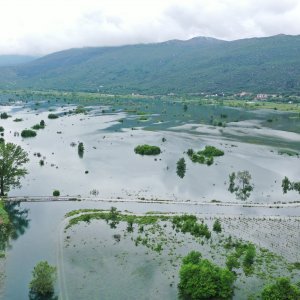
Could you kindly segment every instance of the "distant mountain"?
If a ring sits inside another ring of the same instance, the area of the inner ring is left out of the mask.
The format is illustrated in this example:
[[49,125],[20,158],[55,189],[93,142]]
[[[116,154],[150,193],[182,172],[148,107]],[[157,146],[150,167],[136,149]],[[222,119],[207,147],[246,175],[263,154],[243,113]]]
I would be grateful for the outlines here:
[[25,63],[32,61],[38,57],[20,55],[0,55],[0,66],[12,66],[20,64]]
[[0,88],[21,88],[52,89],[82,91],[97,91],[119,93],[139,93],[158,94],[179,93],[216,92],[233,92],[246,91],[271,93],[286,92],[300,92],[300,36],[277,35],[272,37],[244,39],[229,42],[205,37],[198,37],[185,41],[173,40],[161,43],[151,44],[143,44],[113,47],[71,49],[51,54],[22,65],[10,67],[1,67],[0,72]]

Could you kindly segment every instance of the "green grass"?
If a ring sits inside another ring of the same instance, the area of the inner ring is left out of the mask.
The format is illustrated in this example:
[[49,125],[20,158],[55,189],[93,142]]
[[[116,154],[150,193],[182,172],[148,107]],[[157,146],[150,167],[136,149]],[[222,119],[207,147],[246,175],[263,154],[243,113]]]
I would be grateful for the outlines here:
[[5,225],[9,225],[10,222],[8,213],[6,211],[4,207],[3,200],[2,202],[0,198],[0,224]]

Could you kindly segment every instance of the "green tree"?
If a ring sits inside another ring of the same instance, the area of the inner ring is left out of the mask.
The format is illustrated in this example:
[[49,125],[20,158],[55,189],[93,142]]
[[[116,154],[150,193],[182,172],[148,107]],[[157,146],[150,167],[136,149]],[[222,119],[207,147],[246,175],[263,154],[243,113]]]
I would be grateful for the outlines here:
[[281,184],[283,191],[284,194],[288,192],[286,191],[290,191],[292,190],[297,191],[300,195],[300,182],[292,182],[285,176],[283,180],[282,181],[282,186]]
[[29,285],[31,292],[38,295],[44,296],[48,295],[52,295],[54,292],[54,284],[56,280],[56,267],[49,265],[47,261],[40,261],[34,268],[32,275],[33,276],[32,280]]
[[250,196],[252,189],[253,191],[253,186],[251,183],[251,178],[252,178],[249,172],[250,171],[245,170],[245,171],[238,171],[236,175],[233,171],[233,173],[229,175],[229,186],[228,190],[232,193],[235,192],[237,199],[243,200],[247,200]]
[[262,292],[262,300],[299,300],[300,298],[300,292],[299,288],[295,285],[291,284],[290,279],[286,278],[278,278],[274,284],[270,284],[264,287],[263,291]]
[[176,172],[179,177],[182,178],[185,176],[186,169],[186,165],[185,160],[186,159],[182,158],[178,160],[177,163],[177,170]]
[[282,186],[281,184],[283,191],[283,193],[286,194],[288,190],[289,191],[290,191],[292,187],[291,184],[290,179],[289,181],[288,177],[285,176],[283,180],[282,181]]
[[78,145],[78,154],[80,158],[82,158],[84,153],[84,146],[82,142],[81,141]]
[[198,256],[198,261],[194,259],[196,255],[194,255],[189,259],[183,260],[183,264],[180,269],[179,278],[180,276],[180,281],[178,286],[179,290],[179,295],[181,299],[189,299],[193,300],[204,299],[231,299],[233,294],[233,285],[235,278],[234,274],[227,269],[223,269],[214,264],[206,259],[201,260]]
[[29,161],[27,152],[26,152],[19,146],[12,143],[8,143],[2,142],[4,143],[0,143],[0,196],[5,196],[9,191],[11,187],[15,188],[21,186],[20,181],[21,177],[23,177],[27,174],[27,170],[21,166]]

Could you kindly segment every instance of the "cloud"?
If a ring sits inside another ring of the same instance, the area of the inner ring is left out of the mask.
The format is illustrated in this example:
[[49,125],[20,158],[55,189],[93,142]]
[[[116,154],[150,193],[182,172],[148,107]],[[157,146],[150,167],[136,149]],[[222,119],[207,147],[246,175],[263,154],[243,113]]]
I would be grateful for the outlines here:
[[195,0],[73,0],[0,0],[0,54],[16,53],[25,54],[44,54],[73,47],[118,45],[139,43],[158,42],[170,39],[186,39],[196,36],[209,36],[229,40],[257,36],[267,36],[281,33],[290,34],[300,34],[300,4],[298,0]]

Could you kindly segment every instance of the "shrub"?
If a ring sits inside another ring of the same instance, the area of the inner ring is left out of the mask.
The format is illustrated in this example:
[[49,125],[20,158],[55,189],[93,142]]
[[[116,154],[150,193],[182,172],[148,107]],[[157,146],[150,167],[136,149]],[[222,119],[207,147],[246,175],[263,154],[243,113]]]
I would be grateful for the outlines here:
[[53,294],[54,290],[54,285],[56,278],[56,268],[50,265],[49,265],[47,261],[40,261],[34,268],[33,273],[32,271],[33,278],[29,285],[31,292],[40,296],[44,296]]
[[45,127],[45,122],[43,120],[38,124],[34,124],[36,125],[32,126],[32,129],[37,130],[46,128]]
[[213,225],[213,231],[218,232],[216,233],[220,233],[222,230],[221,223],[219,219],[216,219],[216,220]]
[[0,132],[4,132],[4,127],[2,126],[0,126]]
[[0,114],[0,118],[2,119],[6,119],[10,116],[5,112],[4,112]]
[[232,271],[233,268],[239,268],[240,266],[240,264],[237,256],[233,253],[231,254],[229,254],[226,259],[226,265],[229,270]]
[[16,122],[22,122],[24,120],[21,118],[17,118],[12,121]]
[[197,217],[193,215],[184,215],[182,216],[175,216],[172,221],[174,226],[175,227],[185,233],[189,232],[192,235],[196,237],[206,237],[208,240],[211,236],[211,234],[206,224],[197,222]]
[[224,154],[225,153],[221,150],[216,148],[217,147],[207,145],[204,150],[198,152],[199,155],[203,155],[209,157],[223,156]]
[[300,298],[300,292],[299,288],[295,285],[291,284],[290,279],[286,278],[278,278],[274,284],[272,284],[265,286],[262,292],[262,300],[287,299],[285,300],[299,300]]
[[134,150],[136,154],[145,155],[157,155],[161,153],[161,151],[159,147],[157,146],[153,146],[145,144],[143,145],[136,146]]
[[25,138],[35,137],[37,134],[35,131],[28,129],[26,129],[22,131],[21,134],[22,137]]
[[60,195],[60,191],[58,190],[54,190],[53,193],[54,198],[55,197],[59,197]]
[[198,256],[198,262],[197,260],[197,256],[193,254],[190,258],[185,257],[179,273],[180,281],[178,286],[179,290],[179,295],[180,299],[191,299],[195,300],[200,299],[231,299],[233,294],[233,285],[235,278],[234,274],[227,269],[223,269],[214,264],[206,259],[201,260]]
[[195,163],[196,162],[203,164],[207,164],[209,166],[213,164],[214,162],[214,158],[212,157],[219,156],[225,155],[223,151],[218,149],[213,146],[205,146],[205,149],[200,151],[196,152],[192,149],[188,149],[187,154],[190,157],[191,161]]
[[56,114],[50,113],[49,115],[48,113],[48,118],[51,119],[57,119],[58,117],[58,115]]

